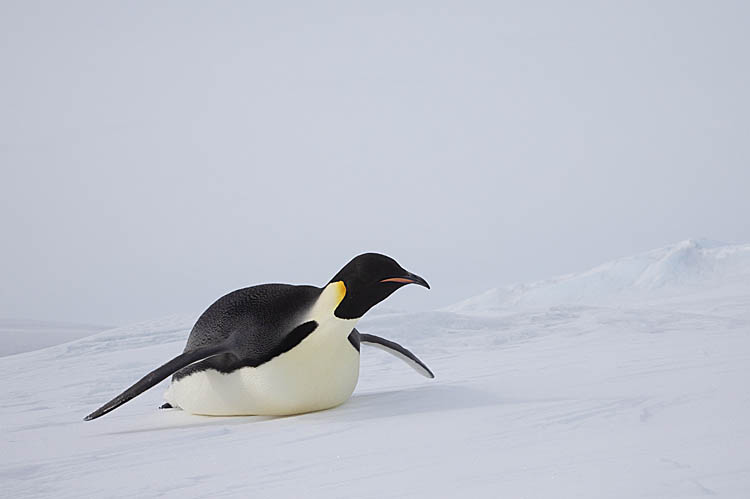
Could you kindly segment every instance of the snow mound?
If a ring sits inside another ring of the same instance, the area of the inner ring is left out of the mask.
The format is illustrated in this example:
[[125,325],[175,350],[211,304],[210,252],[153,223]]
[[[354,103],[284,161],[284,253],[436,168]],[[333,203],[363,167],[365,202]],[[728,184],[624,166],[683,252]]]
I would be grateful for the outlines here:
[[750,293],[750,245],[728,245],[706,240],[686,240],[673,245],[605,263],[583,273],[570,274],[531,283],[496,288],[446,308],[450,311],[464,313],[499,311],[571,304],[580,305],[605,305],[642,303],[646,301],[656,303],[714,290],[725,291],[730,288],[732,295]]

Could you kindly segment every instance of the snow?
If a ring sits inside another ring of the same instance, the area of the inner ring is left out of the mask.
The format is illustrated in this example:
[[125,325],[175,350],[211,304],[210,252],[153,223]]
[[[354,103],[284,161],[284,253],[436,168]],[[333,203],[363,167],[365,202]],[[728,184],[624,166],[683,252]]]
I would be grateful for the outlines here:
[[398,341],[418,355],[436,374],[435,381],[423,378],[398,359],[363,344],[360,383],[352,399],[337,409],[291,417],[200,417],[177,411],[157,411],[165,383],[102,418],[85,424],[81,418],[147,372],[180,352],[195,316],[166,318],[103,332],[72,342],[0,359],[2,442],[0,476],[6,497],[201,497],[454,497],[460,494],[469,497],[746,497],[750,487],[750,313],[750,245],[729,246],[690,241],[609,263],[583,273],[493,291],[444,310],[416,313],[372,311],[357,329]]
[[453,312],[481,313],[554,306],[564,304],[576,304],[618,306],[626,304],[650,307],[655,306],[659,307],[675,298],[681,301],[689,301],[689,296],[696,296],[699,302],[704,301],[708,292],[728,295],[729,303],[722,303],[721,298],[715,306],[732,306],[731,296],[744,293],[750,279],[750,245],[725,245],[717,242],[704,240],[688,240],[666,247],[605,263],[583,273],[566,275],[542,281],[496,288],[447,308]]
[[22,319],[0,318],[0,356],[11,355],[34,350],[70,341],[103,331],[109,327],[86,324],[75,324],[45,321]]

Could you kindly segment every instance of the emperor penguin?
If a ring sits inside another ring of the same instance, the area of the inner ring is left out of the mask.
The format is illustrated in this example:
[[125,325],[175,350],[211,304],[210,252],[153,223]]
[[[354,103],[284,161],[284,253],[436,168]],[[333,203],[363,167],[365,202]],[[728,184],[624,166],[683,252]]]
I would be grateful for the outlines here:
[[282,284],[262,284],[234,291],[218,299],[200,316],[190,333],[183,353],[151,372],[113,399],[87,416],[85,420],[93,420],[115,409],[172,375],[171,383],[165,395],[166,407],[178,408],[194,414],[218,416],[243,415],[283,416],[317,411],[338,406],[350,397],[358,381],[361,343],[372,344],[404,360],[422,375],[434,379],[432,371],[410,351],[395,342],[370,334],[359,333],[354,326],[367,311],[405,285],[416,284],[429,289],[427,281],[403,268],[392,258],[378,253],[366,253],[353,258],[323,287]]

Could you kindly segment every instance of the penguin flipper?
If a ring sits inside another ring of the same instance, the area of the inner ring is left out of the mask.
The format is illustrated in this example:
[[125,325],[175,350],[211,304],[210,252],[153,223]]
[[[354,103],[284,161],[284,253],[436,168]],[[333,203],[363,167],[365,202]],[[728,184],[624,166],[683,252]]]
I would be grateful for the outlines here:
[[433,378],[435,377],[431,370],[415,355],[411,351],[392,341],[371,334],[359,333],[359,339],[361,343],[371,344],[403,360],[422,375],[428,378]]
[[353,347],[358,351],[356,352],[360,352],[360,333],[356,330],[358,329],[354,328],[348,337],[348,340]]
[[124,404],[160,382],[177,371],[193,363],[218,354],[228,353],[232,353],[234,346],[230,343],[224,343],[217,345],[213,345],[195,349],[184,353],[178,356],[151,372],[113,399],[105,404],[101,407],[84,418],[85,422],[98,418]]

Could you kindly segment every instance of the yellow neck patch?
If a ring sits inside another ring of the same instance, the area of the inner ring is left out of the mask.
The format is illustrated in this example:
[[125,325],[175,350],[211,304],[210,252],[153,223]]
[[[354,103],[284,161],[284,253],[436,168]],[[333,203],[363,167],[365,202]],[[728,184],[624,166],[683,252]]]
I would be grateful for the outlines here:
[[336,296],[334,309],[339,305],[344,298],[346,294],[346,287],[343,281],[338,281],[330,284],[334,291]]
[[314,320],[320,324],[324,323],[335,316],[335,310],[343,300],[346,294],[346,287],[342,281],[336,281],[326,285],[320,296],[311,309],[308,314],[308,320]]

